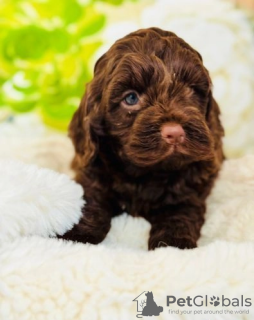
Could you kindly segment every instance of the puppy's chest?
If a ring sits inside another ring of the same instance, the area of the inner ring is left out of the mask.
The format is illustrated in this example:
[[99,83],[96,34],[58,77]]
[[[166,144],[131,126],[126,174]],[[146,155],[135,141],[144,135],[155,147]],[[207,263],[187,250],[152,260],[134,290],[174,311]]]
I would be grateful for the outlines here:
[[113,190],[117,201],[122,210],[133,216],[143,216],[165,205],[175,204],[184,201],[184,198],[188,197],[192,191],[183,179],[177,179],[171,176],[154,179],[138,179],[135,181],[115,181],[113,185]]

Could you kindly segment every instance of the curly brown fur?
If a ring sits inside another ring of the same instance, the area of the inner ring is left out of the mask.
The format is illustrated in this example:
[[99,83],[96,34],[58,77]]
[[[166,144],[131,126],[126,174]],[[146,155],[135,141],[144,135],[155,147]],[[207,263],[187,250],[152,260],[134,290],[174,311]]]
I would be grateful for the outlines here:
[[[97,61],[93,80],[89,83],[81,103],[72,120],[69,130],[76,152],[73,164],[76,174],[76,180],[84,187],[86,204],[80,222],[64,235],[65,239],[96,244],[104,239],[110,228],[111,218],[125,211],[134,216],[142,216],[152,224],[149,241],[149,249],[167,245],[182,248],[191,248],[196,247],[204,219],[206,197],[210,192],[223,160],[222,142],[223,130],[219,118],[219,108],[212,95],[212,86],[209,74],[203,64],[200,54],[173,33],[153,28],[136,31],[119,40]],[[185,143],[172,145],[162,139],[161,131],[162,125],[170,123],[181,125],[185,133]],[[125,97],[131,91],[138,93],[139,101],[137,106],[126,106]]]

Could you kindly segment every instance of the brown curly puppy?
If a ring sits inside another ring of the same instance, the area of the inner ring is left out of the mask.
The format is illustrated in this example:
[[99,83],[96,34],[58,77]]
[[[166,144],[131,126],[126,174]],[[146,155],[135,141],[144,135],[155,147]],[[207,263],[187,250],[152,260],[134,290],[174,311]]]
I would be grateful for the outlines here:
[[104,239],[110,228],[111,218],[125,211],[133,216],[142,216],[151,223],[149,250],[161,246],[175,246],[181,248],[192,248],[196,247],[202,225],[204,221],[205,201],[212,187],[223,160],[222,142],[223,130],[219,118],[219,108],[212,96],[210,75],[203,65],[201,55],[173,33],[154,28],[138,30],[119,40],[96,62],[93,80],[87,85],[86,92],[70,124],[70,135],[75,146],[76,154],[73,163],[76,173],[76,180],[84,187],[86,204],[80,222],[64,235],[65,239],[96,244]]

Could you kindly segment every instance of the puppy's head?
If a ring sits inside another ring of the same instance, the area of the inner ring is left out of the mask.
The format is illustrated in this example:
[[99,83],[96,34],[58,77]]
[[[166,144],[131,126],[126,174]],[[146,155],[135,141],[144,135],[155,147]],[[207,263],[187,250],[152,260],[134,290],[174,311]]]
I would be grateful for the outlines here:
[[218,119],[219,109],[212,96],[211,89],[211,81],[208,73],[203,65],[201,55],[175,34],[155,28],[139,30],[117,41],[97,62],[95,66],[94,78],[87,86],[86,92],[76,113],[70,125],[70,133],[76,149],[76,164],[86,166],[102,152],[106,152],[110,150],[110,154],[139,167],[149,167],[158,165],[173,166],[179,166],[193,161],[208,160],[213,159],[216,142],[223,133]]

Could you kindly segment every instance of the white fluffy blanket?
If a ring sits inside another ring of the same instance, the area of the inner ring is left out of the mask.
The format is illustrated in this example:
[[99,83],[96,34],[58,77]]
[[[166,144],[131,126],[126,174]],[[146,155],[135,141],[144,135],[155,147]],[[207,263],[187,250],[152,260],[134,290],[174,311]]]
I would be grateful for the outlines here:
[[[208,202],[207,216],[198,248],[191,250],[181,250],[169,247],[158,249],[152,252],[147,252],[147,242],[150,224],[141,218],[134,218],[124,215],[114,219],[110,233],[103,243],[97,246],[80,244],[49,238],[70,228],[80,218],[80,209],[83,203],[81,188],[66,176],[47,169],[42,169],[32,165],[27,165],[17,162],[0,161],[0,320],[7,320],[97,320],[131,320],[141,313],[137,311],[137,302],[132,300],[145,291],[152,291],[157,305],[163,306],[163,312],[157,317],[148,317],[156,319],[200,319],[204,320],[235,319],[254,319],[254,307],[225,307],[221,305],[222,295],[230,299],[243,297],[254,299],[254,216],[254,156],[250,156],[237,160],[227,160]],[[196,295],[220,298],[220,306],[214,307],[209,303],[208,307],[166,305],[166,296],[173,296],[177,298],[195,297]]]

